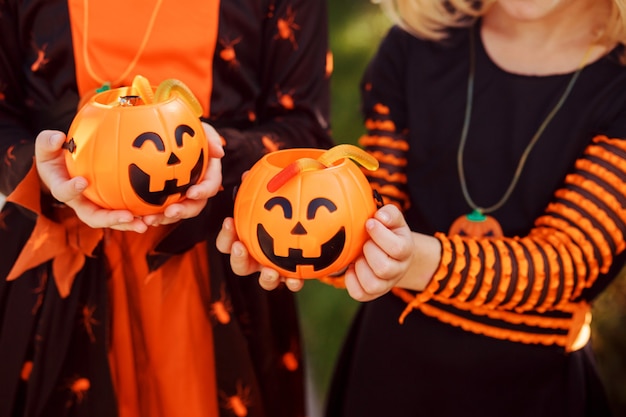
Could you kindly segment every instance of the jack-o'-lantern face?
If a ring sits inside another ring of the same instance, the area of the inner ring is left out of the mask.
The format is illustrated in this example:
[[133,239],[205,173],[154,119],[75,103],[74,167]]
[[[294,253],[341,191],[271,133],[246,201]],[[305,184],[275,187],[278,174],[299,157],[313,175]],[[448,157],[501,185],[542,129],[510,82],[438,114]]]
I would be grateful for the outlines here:
[[275,190],[268,190],[268,183],[289,164],[298,159],[316,157],[325,151],[315,149],[293,149],[274,152],[267,155],[253,167],[245,177],[237,193],[235,204],[235,223],[238,235],[253,257],[262,264],[278,270],[284,277],[315,278],[339,272],[358,256],[367,237],[364,223],[377,210],[372,191],[364,175],[354,163],[346,159],[336,165],[297,173]]
[[138,197],[146,203],[156,206],[163,206],[170,196],[184,196],[189,187],[198,182],[205,166],[204,162],[205,150],[192,145],[188,146],[186,142],[191,142],[196,133],[189,125],[184,124],[176,127],[173,133],[167,137],[174,137],[175,143],[173,147],[156,132],[145,132],[136,137],[132,144],[132,162],[128,166],[128,174],[131,187]]
[[182,96],[174,95],[162,101],[150,103],[138,103],[134,105],[119,105],[120,101],[129,100],[131,89],[126,87],[100,93],[82,107],[76,116],[68,132],[66,160],[68,170],[71,176],[84,176],[90,184],[84,193],[87,198],[102,207],[110,209],[127,209],[137,216],[162,212],[168,205],[183,199],[188,188],[198,182],[206,171],[208,160],[208,143],[200,120]]
[[[346,239],[345,218],[342,214],[337,212],[337,205],[327,198],[321,197],[314,197],[309,203],[303,202],[306,207],[299,207],[302,203],[298,202],[295,209],[302,214],[294,220],[294,208],[288,198],[280,196],[270,198],[263,207],[268,212],[257,226],[257,238],[261,249],[266,258],[273,264],[292,273],[296,273],[299,265],[303,266],[310,265],[315,273],[333,264],[344,250]],[[308,254],[303,253],[306,247]]]

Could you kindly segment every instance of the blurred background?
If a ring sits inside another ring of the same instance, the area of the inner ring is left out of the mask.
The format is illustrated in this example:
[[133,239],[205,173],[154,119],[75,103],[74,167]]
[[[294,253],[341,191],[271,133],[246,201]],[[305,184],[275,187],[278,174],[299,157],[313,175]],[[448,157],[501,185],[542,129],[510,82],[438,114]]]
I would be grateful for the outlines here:
[[[364,132],[359,111],[359,98],[358,83],[368,60],[373,55],[380,40],[391,24],[376,5],[367,0],[327,0],[329,8],[331,45],[334,55],[334,72],[332,80],[332,115],[333,133],[337,143],[355,143],[359,136]],[[315,280],[307,281],[303,290],[297,294],[302,322],[302,327],[310,379],[311,408],[309,417],[320,417],[335,362],[349,324],[358,306],[344,291],[330,287]],[[594,311],[592,339],[602,377],[605,382],[616,417],[626,417],[626,269],[621,275],[601,296],[594,305]],[[0,194],[0,208],[4,198]]]
[[[334,139],[338,143],[355,143],[364,131],[359,111],[359,93],[358,88],[361,75],[368,61],[375,52],[379,42],[391,24],[376,5],[367,0],[326,0],[329,8],[331,46],[334,56],[334,71],[332,79],[332,122]],[[304,289],[297,295],[300,309],[306,353],[308,361],[312,402],[309,417],[320,417],[335,362],[350,321],[359,305],[344,291],[330,287],[315,280],[307,281]],[[616,417],[626,417],[626,270],[620,276],[597,301],[594,307],[593,330],[593,342],[602,376],[605,381]]]

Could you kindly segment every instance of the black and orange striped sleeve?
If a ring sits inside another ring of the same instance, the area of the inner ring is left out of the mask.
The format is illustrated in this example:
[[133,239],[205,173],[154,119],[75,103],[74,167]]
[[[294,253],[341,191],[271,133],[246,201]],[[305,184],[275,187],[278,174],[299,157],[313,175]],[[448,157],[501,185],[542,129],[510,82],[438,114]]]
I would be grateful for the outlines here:
[[554,197],[526,237],[474,238],[436,234],[443,247],[442,262],[425,290],[410,300],[402,318],[418,305],[432,298],[450,300],[469,309],[476,307],[513,311],[519,313],[558,310],[565,305],[578,300],[585,289],[592,287],[600,275],[608,272],[617,256],[624,252],[626,229],[626,140],[597,135],[575,164],[575,168],[566,178],[562,187],[554,193]]
[[388,35],[383,39],[375,57],[365,70],[361,84],[361,109],[364,119],[365,134],[360,137],[359,145],[379,161],[379,169],[375,171],[364,171],[373,189],[382,196],[384,203],[396,205],[400,210],[405,211],[410,207],[410,198],[407,185],[407,156],[409,152],[407,108],[404,83],[407,69],[406,60],[411,36],[397,27],[392,27]]
[[407,163],[406,153],[409,149],[405,134],[397,132],[395,122],[391,119],[389,108],[378,102],[372,108],[365,122],[367,132],[359,140],[359,145],[379,161],[379,169],[374,171],[363,170],[373,189],[379,193],[386,204],[394,204],[404,211],[409,208],[410,202],[407,190],[407,179],[405,171]]

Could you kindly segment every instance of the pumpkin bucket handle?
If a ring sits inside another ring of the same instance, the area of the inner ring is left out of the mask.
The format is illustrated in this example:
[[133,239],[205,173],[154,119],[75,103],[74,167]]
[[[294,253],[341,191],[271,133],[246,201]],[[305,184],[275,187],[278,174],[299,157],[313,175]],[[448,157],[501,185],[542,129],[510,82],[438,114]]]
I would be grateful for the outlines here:
[[149,82],[146,78],[140,75],[136,75],[132,82],[132,92],[137,95],[141,97],[142,101],[146,104],[150,104],[154,102],[154,93],[152,87]]
[[370,171],[376,170],[379,165],[377,160],[372,156],[360,148],[356,146],[348,144],[340,144],[329,149],[316,159],[308,158],[301,158],[291,163],[274,176],[267,184],[267,190],[270,192],[275,192],[292,178],[302,172],[323,169],[331,166],[338,161],[345,158],[349,158]]
[[170,97],[173,92],[178,94],[191,108],[193,112],[197,117],[201,117],[203,112],[202,106],[187,85],[181,81],[176,79],[167,79],[159,84],[154,94],[154,101],[158,102],[166,100]]

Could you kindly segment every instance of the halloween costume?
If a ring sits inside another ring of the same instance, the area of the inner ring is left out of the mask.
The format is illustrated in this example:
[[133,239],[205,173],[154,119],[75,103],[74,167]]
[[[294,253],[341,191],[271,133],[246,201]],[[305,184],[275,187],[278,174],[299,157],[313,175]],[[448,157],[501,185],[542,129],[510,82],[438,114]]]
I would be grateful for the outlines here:
[[467,102],[470,35],[474,30],[475,58],[473,105],[464,155],[465,175],[472,198],[479,204],[490,205],[500,198],[512,180],[517,162],[532,136],[571,80],[572,74],[527,76],[506,72],[490,60],[480,40],[479,22],[470,29],[452,29],[450,39],[437,43],[420,40],[394,26],[366,71],[363,82],[363,107],[368,131],[360,143],[381,161],[381,169],[368,174],[372,184],[387,200],[403,208],[410,230],[436,235],[443,245],[442,261],[428,287],[419,293],[398,289],[360,307],[339,360],[329,399],[327,416],[383,415],[456,416],[608,416],[609,412],[588,340],[589,305],[624,266],[626,222],[626,117],[626,68],[617,61],[622,45],[604,57],[585,66],[565,102],[531,151],[515,189],[502,207],[492,213],[502,226],[504,238],[447,236],[449,227],[458,216],[472,211],[462,193],[456,162]]
[[[193,1],[185,5],[167,0],[135,2],[64,0],[23,2],[9,1],[0,2],[0,192],[8,196],[0,216],[0,416],[128,416],[217,415],[284,416],[304,415],[303,380],[297,318],[290,291],[263,291],[254,278],[240,278],[231,274],[228,258],[215,250],[215,237],[225,215],[232,215],[233,193],[244,171],[268,151],[288,147],[329,147],[327,42],[325,4],[314,1]],[[39,190],[39,177],[31,166],[34,139],[43,128],[67,131],[82,96],[86,98],[108,81],[112,88],[130,83],[135,74],[145,75],[154,84],[171,77],[185,81],[203,105],[204,117],[222,136],[226,155],[223,159],[223,191],[211,199],[200,216],[138,234],[88,228],[70,210]]]

